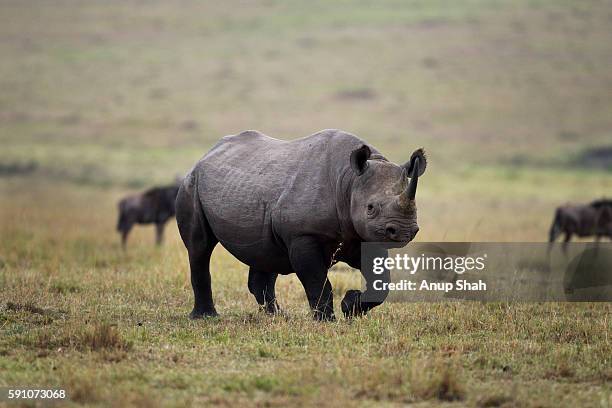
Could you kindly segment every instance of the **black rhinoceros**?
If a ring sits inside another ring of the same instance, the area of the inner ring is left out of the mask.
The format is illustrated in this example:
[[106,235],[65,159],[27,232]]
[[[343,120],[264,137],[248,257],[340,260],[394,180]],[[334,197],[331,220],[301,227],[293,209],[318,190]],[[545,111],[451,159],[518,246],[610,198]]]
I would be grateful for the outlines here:
[[[426,159],[422,149],[415,150],[408,162],[400,166],[389,161],[375,149],[354,135],[338,130],[326,130],[294,141],[278,140],[253,130],[222,138],[188,173],[180,188],[176,203],[176,216],[180,234],[188,252],[195,303],[190,316],[194,318],[217,315],[212,296],[209,260],[214,247],[219,242],[239,260],[249,266],[248,287],[258,303],[271,313],[279,312],[275,294],[275,284],[278,274],[296,273],[303,286],[316,319],[334,320],[332,288],[326,274],[333,261],[342,261],[360,270],[362,241],[389,242],[401,246],[412,240],[418,231],[415,198],[418,177],[426,170]],[[382,302],[366,302],[361,300],[361,292],[354,290],[348,292],[341,305],[345,315],[363,314]]]

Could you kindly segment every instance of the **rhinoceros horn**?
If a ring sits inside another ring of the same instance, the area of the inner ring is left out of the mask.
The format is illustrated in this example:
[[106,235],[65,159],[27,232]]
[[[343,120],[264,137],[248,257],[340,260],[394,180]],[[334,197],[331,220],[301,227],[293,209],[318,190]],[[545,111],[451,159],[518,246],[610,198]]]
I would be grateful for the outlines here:
[[416,192],[418,181],[419,158],[417,157],[414,161],[414,167],[411,175],[410,182],[407,188],[406,193],[408,197],[408,199],[413,200],[415,199]]
[[416,191],[418,183],[418,177],[424,173],[427,164],[423,149],[417,149],[412,155],[409,161],[402,166],[404,170],[404,174],[410,174],[410,181],[405,191],[401,193],[400,202],[404,203],[408,200],[414,200],[416,195]]

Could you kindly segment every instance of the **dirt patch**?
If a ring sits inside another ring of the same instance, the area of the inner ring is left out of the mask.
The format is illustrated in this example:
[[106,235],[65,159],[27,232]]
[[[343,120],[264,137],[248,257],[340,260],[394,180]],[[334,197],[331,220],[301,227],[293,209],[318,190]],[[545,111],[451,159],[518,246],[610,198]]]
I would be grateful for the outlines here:
[[375,91],[369,88],[356,88],[354,89],[347,89],[338,91],[335,95],[336,99],[343,100],[370,100],[375,99],[377,95]]
[[422,60],[422,65],[426,68],[430,69],[434,69],[438,67],[439,65],[439,60],[433,57],[427,57]]
[[191,132],[199,130],[200,127],[198,122],[194,120],[184,120],[186,121],[182,121],[179,125],[180,130],[187,132]]

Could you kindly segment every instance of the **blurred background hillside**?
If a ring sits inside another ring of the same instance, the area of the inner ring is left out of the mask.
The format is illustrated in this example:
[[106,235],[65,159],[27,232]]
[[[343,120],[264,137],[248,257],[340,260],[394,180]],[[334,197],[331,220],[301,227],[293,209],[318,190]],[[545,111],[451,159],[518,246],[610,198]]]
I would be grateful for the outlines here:
[[[431,163],[421,187],[420,200],[423,239],[542,239],[554,206],[569,200],[584,201],[612,193],[612,8],[609,1],[496,0],[370,1],[231,1],[227,2],[173,1],[78,2],[64,1],[1,1],[0,10],[0,185],[5,198],[33,194],[48,201],[52,195],[63,195],[57,206],[74,195],[94,194],[97,202],[114,211],[114,201],[120,194],[171,181],[176,174],[183,174],[222,136],[253,128],[280,139],[298,138],[327,127],[347,130],[370,142],[394,161],[403,162],[415,147],[425,146]],[[493,230],[477,232],[483,223]]]

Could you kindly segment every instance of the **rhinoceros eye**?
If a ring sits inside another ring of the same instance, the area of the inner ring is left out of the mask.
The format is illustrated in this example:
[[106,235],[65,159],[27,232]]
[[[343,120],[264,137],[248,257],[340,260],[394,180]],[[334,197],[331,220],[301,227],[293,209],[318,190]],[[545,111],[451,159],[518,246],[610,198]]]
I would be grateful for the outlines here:
[[367,215],[370,217],[372,217],[376,215],[377,213],[377,206],[374,204],[371,203],[367,205]]

